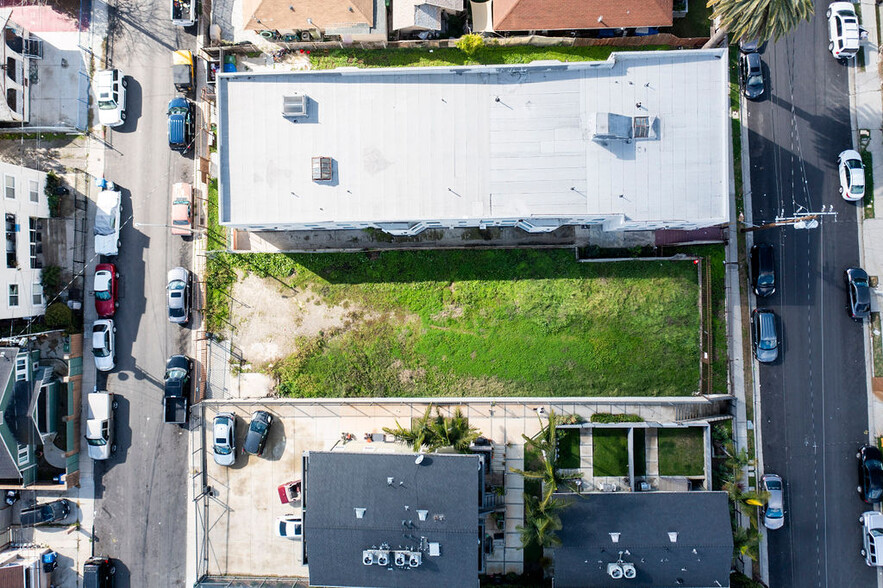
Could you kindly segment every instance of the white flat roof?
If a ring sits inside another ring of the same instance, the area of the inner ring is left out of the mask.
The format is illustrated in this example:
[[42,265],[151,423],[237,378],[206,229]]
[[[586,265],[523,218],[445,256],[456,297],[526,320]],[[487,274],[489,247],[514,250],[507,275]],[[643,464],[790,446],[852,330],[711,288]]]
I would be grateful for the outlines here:
[[[729,105],[726,49],[614,53],[606,62],[536,62],[530,65],[371,69],[224,75],[218,81],[221,222],[237,226],[276,226],[288,223],[415,221],[419,220],[554,217],[621,214],[636,221],[684,220],[706,225],[727,221],[729,182]],[[601,143],[591,140],[597,112],[658,118],[658,140]],[[282,114],[283,97],[297,93],[308,96],[308,117],[286,119]],[[333,158],[334,178],[329,182],[312,181],[311,159],[320,156]]]

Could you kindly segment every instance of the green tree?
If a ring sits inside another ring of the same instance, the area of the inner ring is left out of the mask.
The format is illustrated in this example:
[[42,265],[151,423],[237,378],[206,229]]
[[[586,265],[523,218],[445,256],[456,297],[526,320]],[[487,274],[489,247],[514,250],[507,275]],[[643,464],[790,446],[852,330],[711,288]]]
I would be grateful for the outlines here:
[[436,415],[432,416],[432,404],[426,410],[423,416],[414,420],[410,429],[402,427],[396,420],[396,428],[383,427],[384,432],[393,435],[397,440],[410,444],[415,452],[424,449],[431,451],[444,447],[452,447],[457,451],[463,453],[467,452],[470,445],[481,434],[478,429],[469,425],[468,420],[463,414],[460,408],[456,408],[451,418],[442,416],[440,409],[436,406]]
[[552,499],[551,497],[558,489],[563,487],[573,491],[576,491],[575,482],[583,477],[583,472],[564,473],[558,469],[545,451],[540,451],[543,458],[543,467],[538,471],[526,471],[513,468],[509,468],[512,472],[520,475],[527,479],[536,479],[541,480],[543,486],[542,501],[545,503]]
[[713,9],[712,19],[720,19],[720,28],[706,46],[716,46],[728,32],[733,39],[757,39],[762,41],[770,39],[777,40],[799,25],[801,21],[810,20],[814,13],[813,2],[809,0],[708,0],[707,6]]
[[533,545],[542,548],[553,548],[561,545],[561,539],[554,533],[562,528],[559,512],[567,505],[562,500],[556,499],[543,500],[525,493],[524,498],[525,512],[525,523],[516,527],[519,532],[523,549]]

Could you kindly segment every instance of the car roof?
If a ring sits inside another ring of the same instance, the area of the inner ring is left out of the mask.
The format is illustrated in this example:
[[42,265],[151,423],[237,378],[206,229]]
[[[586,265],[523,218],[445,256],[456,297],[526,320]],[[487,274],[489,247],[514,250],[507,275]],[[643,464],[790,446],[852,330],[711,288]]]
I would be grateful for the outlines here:
[[760,67],[761,63],[761,59],[760,54],[756,53],[743,53],[743,57],[748,63],[750,67]]

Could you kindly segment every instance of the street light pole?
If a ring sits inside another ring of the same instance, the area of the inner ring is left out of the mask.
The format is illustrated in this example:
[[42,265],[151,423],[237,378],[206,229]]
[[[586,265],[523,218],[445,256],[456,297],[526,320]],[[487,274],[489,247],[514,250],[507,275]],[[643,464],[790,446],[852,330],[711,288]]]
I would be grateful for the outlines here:
[[171,229],[184,230],[190,232],[191,234],[196,235],[204,232],[206,229],[194,229],[190,227],[177,227],[172,225],[159,223],[143,223],[133,222],[133,226],[137,228],[144,227],[159,227]]

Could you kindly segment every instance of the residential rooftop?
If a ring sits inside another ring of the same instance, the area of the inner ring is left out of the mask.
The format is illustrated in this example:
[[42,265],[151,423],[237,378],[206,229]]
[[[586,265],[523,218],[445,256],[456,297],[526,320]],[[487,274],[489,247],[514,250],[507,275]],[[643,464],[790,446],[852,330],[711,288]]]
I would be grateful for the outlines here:
[[[567,63],[542,61],[527,65],[365,69],[347,68],[327,71],[223,74],[218,81],[220,181],[220,222],[231,227],[260,230],[359,228],[376,227],[395,234],[412,234],[431,227],[519,226],[527,230],[552,230],[564,224],[602,224],[606,230],[691,229],[727,223],[729,194],[729,105],[726,49],[613,53],[607,61]],[[331,179],[312,179],[316,171]],[[282,113],[287,98],[289,115]]]
[[[555,495],[571,503],[561,514],[562,528],[557,534],[563,544],[554,550],[554,586],[564,588],[607,586],[642,586],[701,587],[728,586],[733,550],[733,542],[726,492],[658,492],[596,493],[586,496],[571,494]],[[628,570],[616,580],[611,574],[610,564],[633,566],[634,578]]]
[[479,585],[483,531],[479,519],[479,494],[482,489],[480,455],[430,455],[329,452],[309,452],[304,455],[303,545],[311,586],[390,587],[412,588],[446,586],[466,587]]

